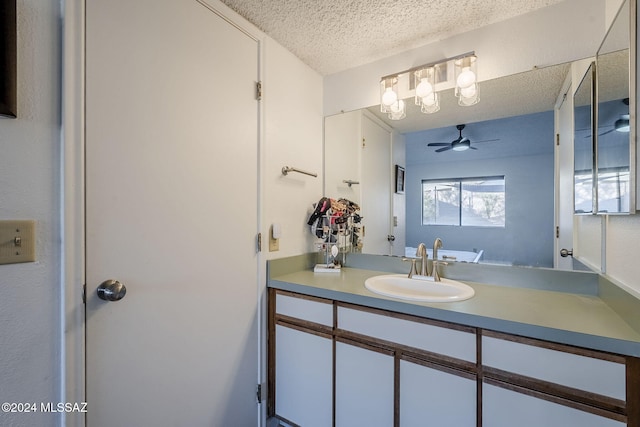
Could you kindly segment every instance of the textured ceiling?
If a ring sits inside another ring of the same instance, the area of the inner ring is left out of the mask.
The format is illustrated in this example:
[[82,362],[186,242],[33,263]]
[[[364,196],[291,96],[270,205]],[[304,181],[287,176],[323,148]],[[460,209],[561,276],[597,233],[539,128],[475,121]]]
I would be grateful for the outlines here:
[[562,0],[360,0],[221,0],[228,6],[259,28],[321,74],[326,75],[348,69],[459,34],[561,2]]

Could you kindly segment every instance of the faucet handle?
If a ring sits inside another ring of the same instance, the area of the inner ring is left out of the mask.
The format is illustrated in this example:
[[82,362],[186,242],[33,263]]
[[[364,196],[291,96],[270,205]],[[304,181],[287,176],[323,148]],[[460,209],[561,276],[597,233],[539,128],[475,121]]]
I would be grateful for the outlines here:
[[409,262],[411,262],[411,265],[410,270],[408,274],[408,278],[412,278],[415,273],[417,276],[417,270],[416,263],[417,259],[415,258],[408,258],[404,257],[403,256],[402,261]]
[[433,273],[432,275],[434,279],[434,281],[438,282],[442,280],[438,272],[437,267],[440,265],[448,265],[448,262],[436,260],[432,260],[432,267]]

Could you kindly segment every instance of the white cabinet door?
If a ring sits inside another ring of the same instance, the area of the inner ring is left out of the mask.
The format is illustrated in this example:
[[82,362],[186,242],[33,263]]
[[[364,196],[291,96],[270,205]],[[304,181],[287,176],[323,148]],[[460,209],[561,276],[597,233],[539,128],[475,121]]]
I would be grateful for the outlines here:
[[304,427],[332,427],[333,360],[332,353],[332,339],[283,326],[276,325],[276,414],[287,420]]
[[400,363],[400,426],[407,427],[441,426],[470,427],[476,427],[476,417],[477,385],[475,380],[411,362],[403,360]]
[[394,425],[394,358],[390,355],[381,353],[341,342],[336,342],[336,427],[353,427],[357,426],[378,427],[389,427]]
[[483,387],[483,425],[493,427],[583,427],[625,427],[626,423],[610,419],[528,395],[523,394],[485,383]]

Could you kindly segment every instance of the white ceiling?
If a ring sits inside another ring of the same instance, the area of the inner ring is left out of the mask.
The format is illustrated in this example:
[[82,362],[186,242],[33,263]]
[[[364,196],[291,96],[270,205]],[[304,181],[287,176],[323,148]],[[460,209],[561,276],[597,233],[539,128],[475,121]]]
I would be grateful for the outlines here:
[[564,0],[221,0],[228,6],[282,45],[323,76],[375,61],[392,55],[523,14],[558,3]]

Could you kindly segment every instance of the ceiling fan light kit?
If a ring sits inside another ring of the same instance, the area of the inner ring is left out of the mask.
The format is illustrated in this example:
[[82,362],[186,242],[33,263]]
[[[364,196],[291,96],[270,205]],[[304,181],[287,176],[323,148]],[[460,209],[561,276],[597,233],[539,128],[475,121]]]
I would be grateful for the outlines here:
[[[469,138],[462,136],[462,132],[466,126],[465,124],[460,124],[455,127],[459,132],[458,138],[448,143],[444,142],[440,142],[430,143],[426,146],[433,147],[442,147],[435,150],[436,153],[440,153],[442,152],[451,150],[456,151],[465,151],[469,149],[477,150],[477,148],[472,146]],[[489,140],[476,141],[476,143],[497,141],[500,139],[491,139]]]
[[420,66],[381,78],[380,85],[380,97],[381,113],[387,113],[390,120],[399,120],[406,117],[406,103],[400,98],[399,83],[403,75],[409,74],[409,86],[408,91],[415,90],[414,96],[415,104],[421,107],[421,113],[430,114],[440,111],[440,99],[439,94],[436,90],[436,85],[440,86],[440,90],[449,87],[455,87],[455,95],[460,106],[472,106],[479,102],[479,90],[477,80],[477,57],[473,51],[459,56]]

